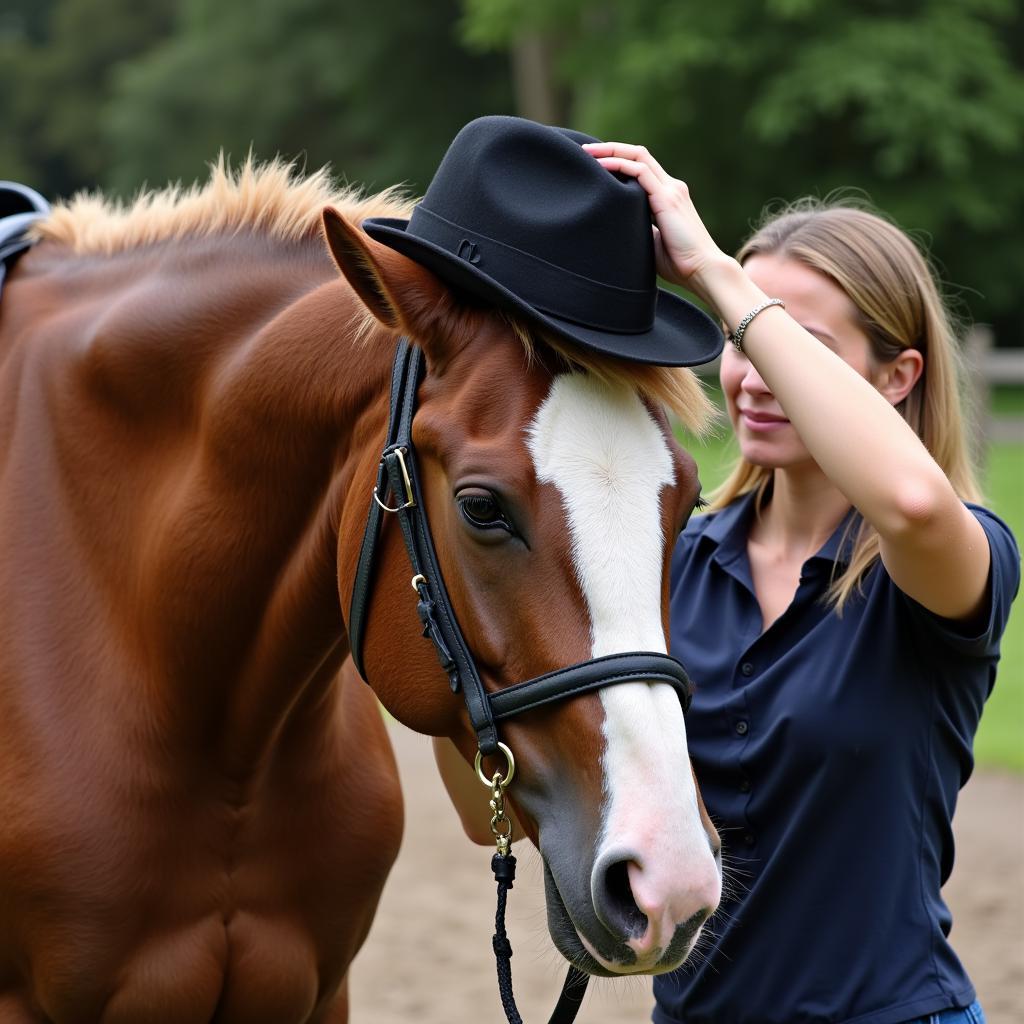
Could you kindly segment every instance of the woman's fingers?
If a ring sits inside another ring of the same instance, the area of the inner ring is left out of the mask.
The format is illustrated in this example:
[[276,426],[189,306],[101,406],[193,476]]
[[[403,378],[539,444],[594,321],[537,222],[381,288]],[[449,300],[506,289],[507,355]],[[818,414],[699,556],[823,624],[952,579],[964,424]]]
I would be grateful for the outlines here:
[[699,291],[698,277],[702,267],[722,254],[708,232],[692,202],[686,183],[669,175],[645,147],[615,142],[584,144],[583,148],[610,172],[616,172],[636,179],[647,194],[651,210],[656,220],[655,253],[659,274],[666,279]]
[[652,203],[652,208],[655,213],[660,212],[655,200],[667,185],[647,164],[622,157],[597,157],[598,162],[610,172],[617,172],[635,178],[648,194]]
[[613,142],[608,143],[584,144],[584,148],[607,170],[635,178],[648,194],[652,210],[656,215],[678,204],[681,199],[688,200],[688,190],[685,183],[670,176],[645,147]]
[[635,178],[652,197],[661,190],[672,185],[674,180],[645,147],[612,142],[608,143],[584,144],[583,148],[598,160],[607,170],[624,174]]
[[671,181],[671,177],[644,146],[613,142],[583,143],[583,148],[604,163],[606,159],[613,160],[621,160],[628,164],[641,164],[648,168],[656,179],[664,183]]

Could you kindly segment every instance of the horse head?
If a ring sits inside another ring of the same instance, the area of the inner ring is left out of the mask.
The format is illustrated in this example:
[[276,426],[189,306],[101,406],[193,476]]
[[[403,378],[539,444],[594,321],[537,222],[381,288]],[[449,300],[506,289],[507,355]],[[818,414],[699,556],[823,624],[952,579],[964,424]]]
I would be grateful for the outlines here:
[[[409,336],[425,355],[426,369],[412,430],[427,517],[452,606],[487,691],[494,692],[565,666],[627,651],[666,652],[669,563],[673,541],[696,504],[699,488],[695,464],[674,439],[653,382],[669,372],[634,368],[559,349],[493,309],[472,304],[418,264],[370,239],[330,209],[324,215],[327,239],[338,266],[369,312],[363,344],[392,348],[397,334]],[[549,928],[556,947],[576,965],[593,974],[660,973],[680,965],[721,897],[719,844],[689,768],[684,715],[675,688],[640,679],[545,705],[501,723],[501,739],[514,752],[518,768],[508,799],[543,857]],[[430,645],[422,642],[406,552],[396,523],[383,530],[363,646],[366,677],[388,711],[416,731],[451,738],[471,763],[478,743],[461,697],[454,695]],[[338,559],[339,586],[343,607],[348,608],[377,455],[359,467],[367,483],[342,510]],[[687,371],[673,371],[698,405],[703,399]],[[486,791],[481,787],[481,815],[486,814]]]

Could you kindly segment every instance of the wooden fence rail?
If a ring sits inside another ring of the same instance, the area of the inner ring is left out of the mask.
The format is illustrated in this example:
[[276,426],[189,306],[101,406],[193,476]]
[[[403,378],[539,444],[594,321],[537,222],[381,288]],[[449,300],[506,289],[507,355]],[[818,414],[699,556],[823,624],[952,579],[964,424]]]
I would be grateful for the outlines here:
[[978,324],[971,328],[964,341],[967,411],[972,429],[975,456],[978,465],[983,465],[989,444],[993,442],[1011,442],[1024,444],[1024,416],[993,416],[991,409],[992,388],[996,386],[1024,386],[1024,349],[995,349],[993,341],[993,334],[990,326]]

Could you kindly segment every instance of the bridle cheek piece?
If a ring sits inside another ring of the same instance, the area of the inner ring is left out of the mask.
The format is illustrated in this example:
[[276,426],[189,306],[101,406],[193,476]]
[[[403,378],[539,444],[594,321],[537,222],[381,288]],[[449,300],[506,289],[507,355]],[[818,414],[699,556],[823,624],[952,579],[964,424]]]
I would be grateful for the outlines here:
[[[453,693],[462,693],[478,746],[476,765],[481,781],[491,790],[492,828],[499,849],[492,863],[499,886],[498,932],[494,943],[498,961],[499,985],[509,1020],[516,1024],[520,1019],[511,998],[511,981],[508,959],[512,952],[503,931],[504,891],[513,885],[515,857],[508,851],[512,827],[503,810],[503,796],[516,767],[511,750],[498,739],[497,723],[524,712],[611,685],[638,681],[667,683],[676,690],[685,713],[689,706],[693,687],[683,666],[673,657],[655,652],[629,652],[598,657],[541,675],[492,693],[486,690],[459,625],[445,586],[426,515],[412,440],[412,423],[416,408],[418,387],[426,371],[422,351],[403,337],[399,340],[392,369],[389,425],[358,559],[348,619],[351,654],[361,677],[366,678],[362,649],[374,575],[374,564],[384,514],[397,515],[413,573],[411,583],[417,595],[417,612],[423,627],[422,635],[431,641]],[[572,967],[551,1021],[566,1024],[576,1016],[588,976]],[[503,753],[508,769],[489,780],[480,769],[482,757]],[[390,491],[394,504],[385,503]]]
[[[678,693],[685,712],[689,705],[692,685],[682,665],[671,656],[654,652],[634,652],[608,655],[575,664],[490,693],[486,691],[457,621],[444,583],[426,515],[411,435],[417,390],[426,366],[420,349],[401,338],[393,364],[389,428],[358,560],[349,614],[349,632],[353,661],[365,680],[362,648],[373,578],[374,561],[384,514],[391,513],[398,517],[412,569],[412,585],[418,597],[417,610],[425,637],[431,641],[453,693],[462,692],[482,756],[498,752],[497,722],[529,710],[614,684],[641,681],[669,683]],[[389,490],[395,502],[388,506],[383,497]]]

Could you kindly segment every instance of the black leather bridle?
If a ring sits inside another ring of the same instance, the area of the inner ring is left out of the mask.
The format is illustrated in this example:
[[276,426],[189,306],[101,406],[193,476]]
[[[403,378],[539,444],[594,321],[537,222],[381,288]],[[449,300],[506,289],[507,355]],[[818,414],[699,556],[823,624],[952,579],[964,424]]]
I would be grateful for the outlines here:
[[[639,681],[668,683],[676,690],[685,713],[690,704],[692,685],[682,665],[671,656],[654,652],[632,652],[598,657],[521,682],[492,693],[486,690],[459,625],[445,586],[425,510],[412,439],[412,423],[416,408],[418,387],[425,373],[425,361],[421,350],[403,337],[399,340],[392,371],[389,425],[357,564],[348,621],[352,658],[364,680],[363,643],[374,578],[374,562],[385,512],[398,516],[413,574],[412,582],[424,636],[432,642],[453,693],[462,693],[478,743],[477,772],[492,791],[492,829],[499,847],[491,862],[498,886],[498,907],[493,944],[503,1007],[510,1024],[522,1024],[512,993],[510,961],[512,952],[504,927],[505,899],[514,879],[516,858],[509,851],[512,830],[502,834],[496,825],[504,818],[502,797],[515,769],[511,751],[498,740],[497,722],[526,711],[615,684]],[[571,965],[549,1024],[571,1024],[579,1009],[590,976]],[[480,769],[481,757],[500,752],[506,756],[509,768],[503,780],[498,772],[489,783]],[[394,506],[385,504],[390,493]]]
[[[674,687],[685,711],[689,708],[692,686],[683,665],[669,655],[653,652],[630,652],[595,658],[524,681],[492,693],[485,689],[472,655],[460,629],[445,586],[426,515],[412,438],[412,423],[416,408],[418,386],[426,370],[422,351],[403,337],[399,342],[393,365],[389,426],[356,570],[348,623],[352,657],[361,675],[366,678],[362,648],[373,583],[375,555],[385,512],[397,514],[413,572],[412,583],[418,597],[417,610],[423,626],[423,636],[431,640],[453,693],[462,693],[482,756],[498,752],[498,722],[526,711],[611,685],[638,681],[664,682]],[[389,508],[383,503],[389,490],[397,504]]]

